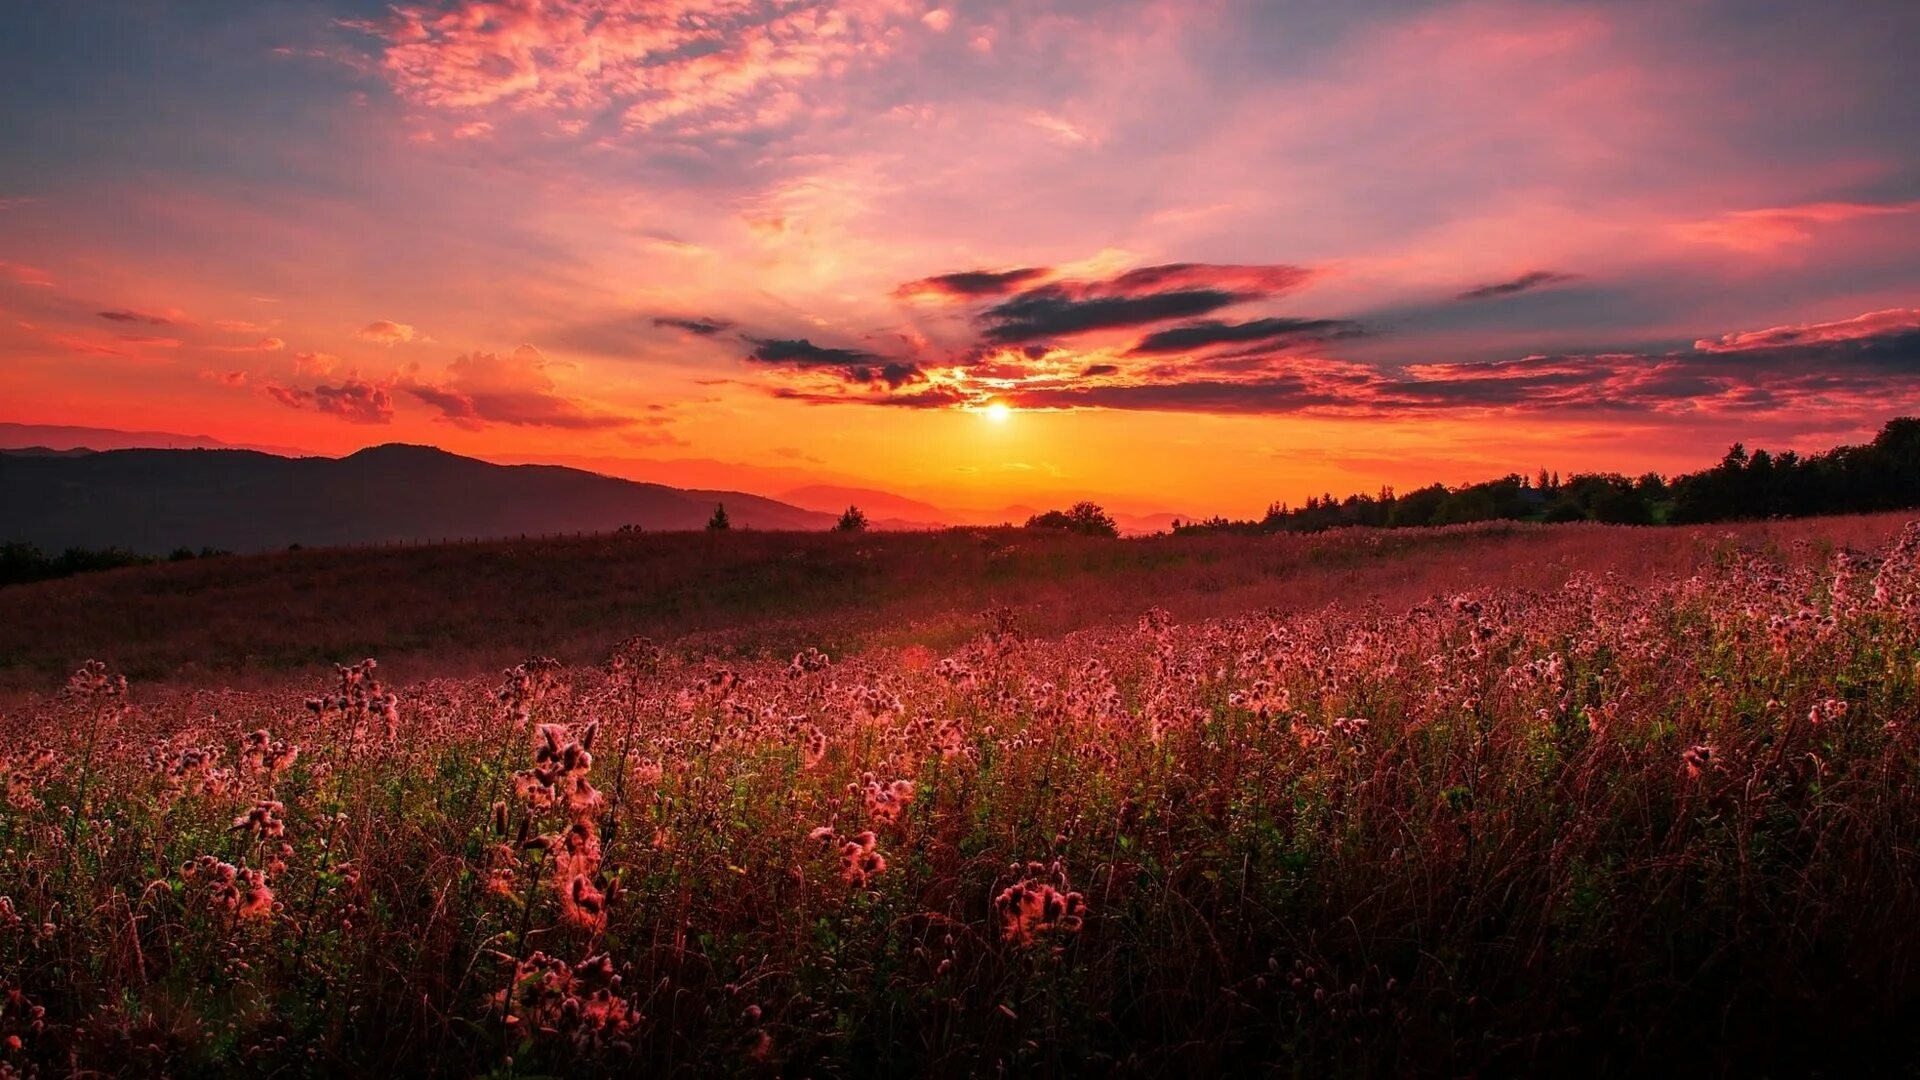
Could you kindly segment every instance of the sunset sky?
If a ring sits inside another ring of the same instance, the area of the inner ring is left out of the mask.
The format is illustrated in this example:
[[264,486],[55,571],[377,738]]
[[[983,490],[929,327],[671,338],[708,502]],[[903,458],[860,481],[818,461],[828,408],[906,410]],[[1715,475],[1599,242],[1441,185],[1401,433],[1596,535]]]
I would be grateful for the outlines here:
[[1126,511],[1256,514],[1271,500],[1548,468],[1680,471],[1716,459],[1730,441],[1810,450],[1867,437],[1889,416],[1920,411],[1920,104],[1912,82],[1920,7],[1909,0],[1523,3],[946,1],[246,3],[66,1],[6,4],[0,26],[0,420],[172,432],[332,454],[402,440],[500,460],[572,463],[639,478],[770,492],[816,482],[883,488],[950,507],[991,508],[1092,495]]

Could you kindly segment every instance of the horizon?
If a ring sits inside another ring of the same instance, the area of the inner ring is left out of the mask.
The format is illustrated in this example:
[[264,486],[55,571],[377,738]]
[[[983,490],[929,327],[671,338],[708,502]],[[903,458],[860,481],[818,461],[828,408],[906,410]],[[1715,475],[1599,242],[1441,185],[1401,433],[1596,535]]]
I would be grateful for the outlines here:
[[[192,450],[253,452],[282,457],[339,460],[375,450],[394,448],[427,450],[500,466],[545,466],[572,469],[614,479],[665,486],[688,493],[749,496],[774,500],[817,514],[831,514],[843,509],[861,509],[879,526],[904,529],[1015,526],[1017,519],[1082,501],[1094,501],[1118,517],[1123,534],[1154,533],[1178,522],[1250,521],[1279,507],[1298,507],[1308,501],[1390,493],[1404,494],[1437,484],[1452,491],[1516,476],[1524,489],[1538,476],[1573,482],[1584,476],[1623,476],[1630,481],[1649,474],[1667,482],[1711,468],[1719,459],[1703,460],[1683,471],[1624,474],[1613,468],[1566,472],[1543,465],[1533,469],[1513,468],[1460,481],[1433,479],[1403,488],[1385,485],[1375,491],[1311,492],[1298,502],[1276,499],[1244,514],[1165,509],[1139,511],[1122,502],[1109,505],[1086,493],[1056,493],[1031,504],[1014,502],[998,507],[963,507],[928,503],[893,491],[826,482],[760,489],[668,484],[657,478],[552,461],[498,460],[481,455],[460,455],[437,444],[396,441],[373,443],[331,454],[286,447],[230,444],[205,435],[26,424],[0,420],[0,453],[36,450],[99,453],[121,450]],[[1777,455],[1789,451],[1804,459],[1852,444],[1834,444],[1809,453],[1794,448],[1751,445],[1737,439],[1729,448]],[[713,462],[637,462],[615,463],[643,469],[649,465],[727,465]],[[66,438],[44,438],[57,430],[71,433]],[[91,435],[103,445],[87,445],[81,441]],[[1910,418],[1887,417],[1887,424]]]
[[675,486],[780,494],[818,484],[880,491],[955,512],[1051,506],[1078,494],[1130,515],[1239,516],[1307,497],[1550,470],[1678,473],[1706,466],[1733,442],[1806,452],[1868,440],[1884,419],[1920,409],[1920,104],[1902,88],[1920,10],[1890,1],[1849,4],[1844,18],[1784,6],[1449,3],[1439,5],[854,3],[504,4],[212,5],[190,13],[101,1],[8,11],[0,53],[25,90],[0,105],[0,324],[0,394],[35,424],[171,433],[333,456],[397,441],[503,463],[552,463]]

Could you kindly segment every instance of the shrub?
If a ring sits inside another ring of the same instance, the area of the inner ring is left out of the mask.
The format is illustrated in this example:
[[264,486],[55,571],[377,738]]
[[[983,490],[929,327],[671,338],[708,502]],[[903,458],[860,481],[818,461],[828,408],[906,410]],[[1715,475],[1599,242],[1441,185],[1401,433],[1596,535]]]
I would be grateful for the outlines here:
[[1118,537],[1119,531],[1115,522],[1100,506],[1090,501],[1080,501],[1066,511],[1054,510],[1029,517],[1025,527],[1063,530],[1089,536]]

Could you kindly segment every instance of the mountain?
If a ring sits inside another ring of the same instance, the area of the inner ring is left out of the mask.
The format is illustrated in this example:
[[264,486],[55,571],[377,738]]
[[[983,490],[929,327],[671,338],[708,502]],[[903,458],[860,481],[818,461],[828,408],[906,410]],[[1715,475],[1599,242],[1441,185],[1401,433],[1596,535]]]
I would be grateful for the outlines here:
[[946,524],[954,517],[952,513],[932,504],[874,489],[826,484],[813,484],[784,492],[780,497],[783,501],[808,509],[838,514],[850,506],[858,506],[872,520],[892,519],[922,527]]
[[249,450],[116,450],[73,456],[0,452],[0,541],[24,541],[45,549],[121,547],[153,555],[184,547],[253,551],[285,547],[609,531],[630,523],[649,530],[702,529],[717,502],[724,502],[735,528],[824,529],[835,517],[758,496],[728,491],[688,491],[556,466],[492,464],[429,447],[389,444],[339,458],[278,456]]
[[247,449],[285,456],[303,456],[307,451],[284,447],[230,443],[207,436],[149,431],[135,431],[67,425],[47,425],[0,421],[0,449],[32,449],[65,451],[143,448],[191,449]]

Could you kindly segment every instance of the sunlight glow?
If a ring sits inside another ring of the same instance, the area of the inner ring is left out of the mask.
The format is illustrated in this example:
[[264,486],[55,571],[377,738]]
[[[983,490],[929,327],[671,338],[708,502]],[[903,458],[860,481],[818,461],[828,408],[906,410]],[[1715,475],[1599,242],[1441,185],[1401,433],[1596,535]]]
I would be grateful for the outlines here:
[[1010,419],[1013,410],[1004,402],[994,401],[984,405],[983,412],[986,419],[997,424],[1004,423]]

